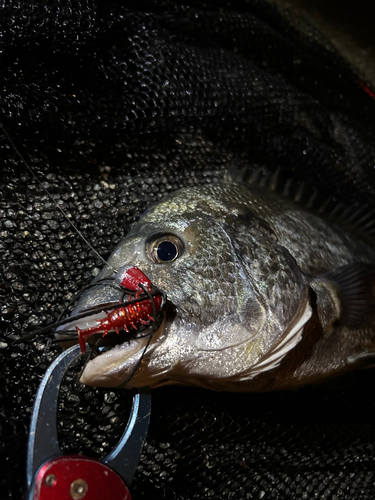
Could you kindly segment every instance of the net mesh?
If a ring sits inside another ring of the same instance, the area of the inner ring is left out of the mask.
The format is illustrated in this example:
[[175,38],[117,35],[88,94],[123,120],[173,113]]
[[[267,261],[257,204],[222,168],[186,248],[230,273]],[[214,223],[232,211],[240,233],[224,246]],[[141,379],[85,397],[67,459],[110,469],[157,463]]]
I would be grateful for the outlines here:
[[[47,366],[60,351],[57,345],[46,346],[45,338],[14,345],[12,339],[54,321],[76,293],[97,274],[102,265],[56,208],[57,202],[105,259],[146,207],[179,187],[216,182],[227,168],[280,168],[286,177],[302,180],[339,200],[375,206],[374,133],[375,104],[369,88],[313,29],[262,1],[191,2],[139,1],[128,3],[92,1],[1,2],[0,29],[1,68],[0,91],[1,122],[44,186],[54,195],[54,204],[44,193],[1,130],[0,241],[0,290],[1,308],[0,339],[1,375],[0,408],[1,498],[23,498],[27,434],[34,394]],[[331,385],[275,394],[225,394],[175,387],[154,390],[151,428],[132,487],[133,498],[174,498],[365,499],[374,497],[374,402],[370,396],[375,374],[366,369]],[[125,391],[85,388],[76,383],[78,366],[63,382],[58,427],[62,449],[103,457],[118,439],[128,416],[130,395]]]

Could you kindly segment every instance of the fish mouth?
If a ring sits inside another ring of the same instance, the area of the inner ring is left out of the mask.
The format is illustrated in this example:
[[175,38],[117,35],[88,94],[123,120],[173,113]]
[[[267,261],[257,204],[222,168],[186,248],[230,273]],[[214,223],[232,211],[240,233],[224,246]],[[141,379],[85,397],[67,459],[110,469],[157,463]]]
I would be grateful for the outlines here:
[[169,302],[156,322],[141,331],[135,332],[120,332],[119,336],[114,332],[109,332],[106,337],[89,341],[90,345],[94,344],[92,351],[94,356],[85,366],[80,378],[80,382],[88,386],[109,388],[120,387],[132,388],[150,385],[148,381],[148,375],[144,374],[143,360],[147,365],[147,359],[152,353],[167,337],[170,312],[173,308]]
[[[80,382],[88,386],[109,388],[120,387],[140,387],[148,384],[142,382],[138,385],[134,385],[133,376],[138,373],[138,369],[143,358],[148,355],[165,340],[170,317],[174,310],[174,306],[167,301],[162,312],[157,315],[155,321],[148,325],[144,325],[137,330],[129,329],[131,331],[119,330],[119,333],[112,331],[108,331],[107,335],[103,336],[103,332],[96,333],[89,338],[87,342],[90,346],[90,356],[80,377]],[[60,330],[56,335],[58,341],[63,342],[69,346],[77,343],[77,333],[73,340],[71,334]],[[96,321],[105,317],[104,313],[85,318],[85,327],[96,326]]]
[[[125,322],[127,330],[119,328],[118,332],[112,329],[105,332],[104,328],[98,331],[98,324],[106,319],[107,315],[125,304],[129,304],[124,296],[124,291],[115,284],[113,279],[107,279],[103,282],[96,283],[82,294],[72,312],[70,317],[64,320],[64,325],[59,326],[55,331],[56,340],[66,347],[77,343],[77,331],[83,353],[86,339],[91,348],[90,358],[85,367],[80,380],[86,385],[97,387],[116,387],[120,386],[135,387],[126,383],[133,377],[146,353],[150,354],[161,341],[166,323],[166,311],[173,309],[172,304],[167,302],[164,292],[154,292],[162,294],[162,303],[159,310],[154,315],[156,321],[149,320],[149,324],[137,324],[136,329],[129,326],[130,321]],[[149,300],[145,297],[135,300],[133,291],[132,301],[138,303],[143,300]],[[97,330],[91,335],[90,329]],[[85,332],[82,337],[81,331]]]
[[164,319],[164,311],[162,314],[158,314],[156,320],[147,326],[141,326],[138,330],[131,329],[128,331],[121,329],[118,333],[114,331],[109,331],[104,337],[102,332],[95,334],[86,342],[90,345],[91,351],[91,355],[90,360],[105,353],[116,347],[133,341],[137,341],[142,345],[144,338],[146,341],[157,334]]

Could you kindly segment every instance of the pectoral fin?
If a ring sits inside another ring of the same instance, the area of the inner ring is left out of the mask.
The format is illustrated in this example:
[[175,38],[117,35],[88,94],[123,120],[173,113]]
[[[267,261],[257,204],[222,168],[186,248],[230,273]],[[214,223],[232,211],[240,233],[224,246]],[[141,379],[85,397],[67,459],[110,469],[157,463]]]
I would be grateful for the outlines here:
[[318,314],[324,324],[331,324],[336,321],[343,326],[350,328],[362,328],[371,324],[375,319],[375,266],[363,263],[353,263],[328,272],[315,278],[310,284],[317,295]]

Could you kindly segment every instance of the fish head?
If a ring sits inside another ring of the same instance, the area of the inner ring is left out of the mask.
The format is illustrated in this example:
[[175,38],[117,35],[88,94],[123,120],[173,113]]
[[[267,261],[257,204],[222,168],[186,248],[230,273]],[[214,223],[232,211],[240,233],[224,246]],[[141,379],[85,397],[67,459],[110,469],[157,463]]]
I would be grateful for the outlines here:
[[[117,270],[129,265],[138,267],[151,281],[152,285],[165,292],[168,300],[162,323],[152,337],[132,338],[101,354],[88,362],[81,378],[82,383],[94,386],[116,387],[126,383],[126,387],[156,387],[167,384],[193,385],[221,389],[228,382],[244,380],[250,376],[249,371],[267,356],[280,341],[299,310],[305,287],[304,278],[291,255],[278,244],[272,229],[246,206],[246,197],[242,192],[232,193],[229,188],[219,186],[215,188],[184,189],[169,197],[149,210],[118,245],[97,280],[114,278],[112,268]],[[98,288],[88,291],[78,305],[81,311],[89,304],[107,302],[105,289]]]

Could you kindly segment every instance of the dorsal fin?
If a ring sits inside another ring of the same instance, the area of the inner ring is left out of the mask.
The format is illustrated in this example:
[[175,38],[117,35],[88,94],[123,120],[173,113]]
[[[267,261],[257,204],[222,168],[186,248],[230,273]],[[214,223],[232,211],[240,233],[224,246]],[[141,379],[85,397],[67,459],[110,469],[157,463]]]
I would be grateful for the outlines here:
[[258,186],[268,189],[293,201],[301,207],[314,213],[339,226],[348,231],[354,231],[359,238],[373,245],[375,244],[375,209],[371,208],[367,205],[360,206],[355,204],[347,205],[321,193],[314,188],[291,178],[285,178],[282,173],[279,167],[272,172],[264,167],[258,167],[253,170],[246,166],[239,170],[235,169],[227,170],[224,175],[224,181]]

